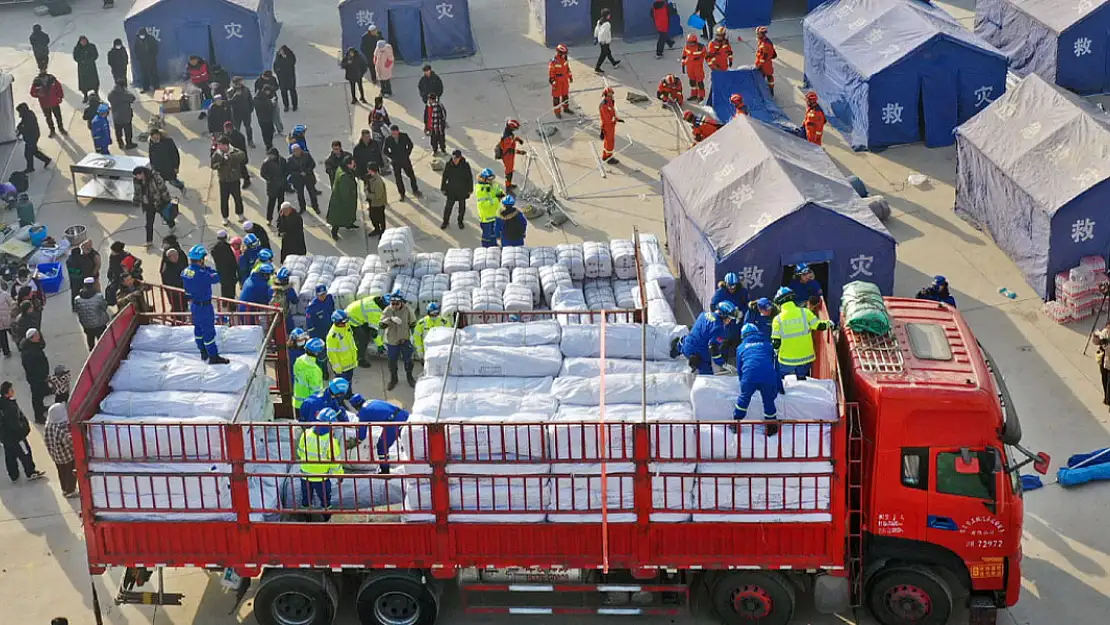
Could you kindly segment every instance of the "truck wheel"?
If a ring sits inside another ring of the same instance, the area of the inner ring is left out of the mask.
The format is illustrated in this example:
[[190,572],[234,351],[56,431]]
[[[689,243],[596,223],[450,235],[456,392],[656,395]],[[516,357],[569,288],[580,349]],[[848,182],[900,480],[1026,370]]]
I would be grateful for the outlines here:
[[254,600],[254,615],[260,625],[330,625],[334,619],[338,603],[338,591],[326,574],[309,571],[276,571],[271,574],[264,575]]
[[756,622],[760,625],[787,625],[793,617],[795,606],[795,592],[789,582],[777,574],[754,571],[750,572],[734,572],[720,575],[714,583],[711,592],[712,604],[722,623],[726,625],[745,625]]
[[952,593],[947,583],[941,577],[925,567],[914,565],[903,565],[880,571],[869,585],[867,599],[870,611],[882,625],[943,625],[947,623],[952,610]]
[[364,581],[358,591],[356,601],[356,609],[361,625],[433,625],[438,617],[438,600],[431,588],[412,577],[391,575],[387,577],[371,576]]

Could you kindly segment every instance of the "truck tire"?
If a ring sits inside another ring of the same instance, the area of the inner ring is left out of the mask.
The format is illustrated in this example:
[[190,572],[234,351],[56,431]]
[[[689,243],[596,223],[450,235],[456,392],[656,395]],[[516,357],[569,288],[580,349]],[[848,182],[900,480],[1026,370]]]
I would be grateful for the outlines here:
[[924,566],[916,565],[897,565],[877,573],[867,587],[867,604],[874,617],[883,625],[943,625],[948,622],[953,606],[952,590],[943,578]]
[[399,574],[395,575],[371,575],[364,580],[357,593],[356,600],[356,611],[361,625],[433,625],[438,617],[439,602],[438,593],[415,576]]
[[328,574],[321,572],[310,571],[269,569],[263,576],[254,600],[254,615],[260,625],[330,625],[334,620],[338,605],[338,590]]
[[795,609],[795,592],[793,586],[779,574],[756,571],[728,572],[718,576],[712,586],[710,593],[713,608],[724,625],[747,625],[755,622],[761,625],[787,625],[792,619]]

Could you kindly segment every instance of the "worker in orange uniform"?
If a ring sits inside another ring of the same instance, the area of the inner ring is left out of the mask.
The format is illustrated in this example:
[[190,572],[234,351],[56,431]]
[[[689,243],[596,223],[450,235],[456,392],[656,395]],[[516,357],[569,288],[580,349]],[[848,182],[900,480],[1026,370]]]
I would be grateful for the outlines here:
[[519,129],[520,125],[519,121],[510,118],[506,123],[502,136],[495,149],[495,157],[501,160],[504,166],[505,174],[505,183],[506,187],[512,186],[512,178],[515,167],[515,155],[525,153],[521,150],[517,149],[517,145],[523,145],[524,141],[515,135],[515,131]]
[[807,108],[804,120],[804,125],[807,140],[812,143],[821,146],[823,139],[823,130],[827,122],[826,117],[818,101],[818,95],[814,92],[810,91],[805,96]]
[[723,26],[718,26],[715,30],[715,37],[708,45],[706,49],[709,66],[711,70],[727,70],[733,66],[733,51],[730,43],[728,37],[727,29]]
[[730,97],[730,101],[734,106],[734,113],[733,117],[740,116],[740,115],[749,116],[750,114],[744,102],[742,95],[738,94],[734,94]]
[[625,121],[617,116],[615,105],[614,90],[610,87],[605,87],[602,92],[602,97],[599,108],[601,132],[600,137],[603,141],[602,161],[612,165],[620,164],[614,155],[616,129],[616,123]]
[[773,61],[777,56],[777,52],[772,41],[767,36],[768,29],[764,26],[761,26],[756,29],[757,38],[758,42],[756,51],[755,62],[755,67],[762,73],[766,80],[771,94],[773,97],[775,84]]
[[569,95],[570,85],[573,81],[573,76],[569,63],[567,46],[559,43],[556,47],[556,54],[549,63],[549,82],[551,86],[554,113],[556,117],[561,119],[563,113],[574,114],[569,105]]
[[684,101],[683,87],[678,77],[673,74],[668,74],[660,81],[657,91],[657,98],[662,101],[664,106],[672,102],[681,107]]
[[702,142],[713,134],[723,126],[720,123],[713,119],[707,116],[697,116],[691,111],[686,111],[683,116],[684,120],[692,125],[693,135],[696,143]]
[[706,95],[705,88],[705,71],[706,49],[704,45],[699,42],[696,34],[692,33],[687,36],[687,42],[683,50],[681,61],[683,72],[687,75],[691,89],[690,102],[703,101]]

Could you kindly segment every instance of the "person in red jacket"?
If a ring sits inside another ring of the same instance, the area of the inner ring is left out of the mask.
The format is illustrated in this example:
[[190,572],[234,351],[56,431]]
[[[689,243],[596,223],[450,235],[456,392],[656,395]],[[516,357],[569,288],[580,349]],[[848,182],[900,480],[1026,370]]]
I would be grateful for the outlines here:
[[551,86],[551,90],[553,105],[553,110],[556,117],[561,119],[563,113],[574,114],[569,105],[569,95],[570,85],[573,81],[573,77],[569,62],[567,45],[559,44],[556,48],[556,54],[549,63],[549,82]]
[[63,125],[60,109],[60,105],[64,98],[64,90],[56,77],[48,73],[46,69],[42,69],[31,84],[30,95],[38,100],[49,130],[49,138],[56,137],[56,130],[64,135],[68,134]]
[[687,36],[687,42],[683,50],[681,61],[683,72],[687,75],[691,89],[690,102],[703,101],[706,95],[705,88],[705,71],[706,49],[704,45],[699,42],[696,34],[692,33]]
[[734,106],[734,113],[733,118],[740,115],[749,116],[750,114],[744,102],[742,95],[738,94],[734,94],[730,97],[730,101]]
[[673,49],[675,44],[674,40],[669,36],[671,15],[674,10],[671,4],[668,0],[655,0],[650,10],[652,20],[658,35],[656,46],[656,59],[662,58],[663,54],[664,44]]
[[664,107],[672,102],[681,107],[684,102],[683,87],[680,80],[673,74],[668,74],[660,81],[657,91],[657,98],[663,102]]
[[767,36],[768,29],[764,26],[759,26],[756,31],[758,42],[755,58],[755,66],[764,76],[767,82],[771,95],[774,96],[774,91],[775,83],[773,61],[777,57],[777,53],[773,43]]
[[707,116],[697,116],[691,111],[686,111],[683,116],[684,120],[692,125],[693,134],[695,143],[702,142],[713,134],[723,126],[720,123],[713,119]]
[[615,105],[614,91],[610,86],[603,89],[599,110],[601,130],[600,137],[603,141],[602,161],[612,165],[620,164],[614,155],[616,129],[616,123],[624,121],[617,116]]
[[519,129],[520,125],[519,121],[510,118],[506,123],[503,134],[496,147],[495,152],[495,157],[501,160],[504,166],[505,174],[505,188],[512,187],[512,178],[515,167],[515,155],[525,153],[518,149],[516,145],[523,145],[524,141],[519,137],[515,135],[515,131]]
[[190,82],[201,91],[203,100],[208,100],[212,98],[212,94],[210,86],[210,77],[208,65],[204,59],[195,55],[189,58],[187,65],[187,72]]
[[819,146],[822,145],[823,137],[823,130],[827,122],[826,117],[818,101],[818,95],[814,92],[810,91],[806,95],[807,108],[804,120],[804,126],[806,133],[806,137],[808,141]]
[[707,54],[710,70],[727,70],[733,66],[733,50],[728,39],[727,29],[723,26],[717,26],[715,33],[715,38],[706,46]]

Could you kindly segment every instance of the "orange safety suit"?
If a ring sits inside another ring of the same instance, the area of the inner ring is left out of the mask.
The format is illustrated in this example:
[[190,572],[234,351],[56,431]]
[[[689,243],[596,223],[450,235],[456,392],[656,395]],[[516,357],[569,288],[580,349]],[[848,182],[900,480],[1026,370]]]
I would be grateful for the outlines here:
[[602,161],[608,161],[613,155],[615,144],[616,124],[619,120],[615,107],[615,101],[611,98],[603,96],[599,108],[601,131],[601,137],[603,142]]
[[733,51],[730,43],[727,38],[723,39],[716,38],[707,45],[707,55],[710,69],[715,70],[727,70],[733,65]]
[[499,140],[498,145],[501,152],[501,159],[504,166],[506,186],[512,184],[512,176],[515,169],[515,157],[517,153],[516,145],[525,143],[522,139],[511,133],[507,133]]
[[705,63],[707,56],[706,47],[699,42],[695,42],[684,47],[681,62],[684,71],[688,77],[691,90],[690,100],[705,100]]
[[813,103],[807,109],[804,120],[804,125],[807,140],[812,143],[818,145],[822,145],[823,137],[823,130],[827,122],[826,116],[819,104]]
[[760,39],[756,50],[755,61],[755,66],[764,76],[770,90],[773,96],[775,83],[773,61],[777,56],[776,50],[771,40],[765,36]]
[[693,135],[696,142],[701,142],[709,137],[722,127],[720,123],[710,118],[702,116],[695,119],[693,126]]
[[549,63],[549,82],[551,86],[553,109],[557,117],[561,117],[561,112],[570,112],[569,101],[570,84],[574,81],[568,58],[557,54]]
[[665,104],[672,101],[682,107],[684,100],[683,88],[680,81],[675,76],[673,81],[665,77],[659,84],[657,91],[657,98]]

